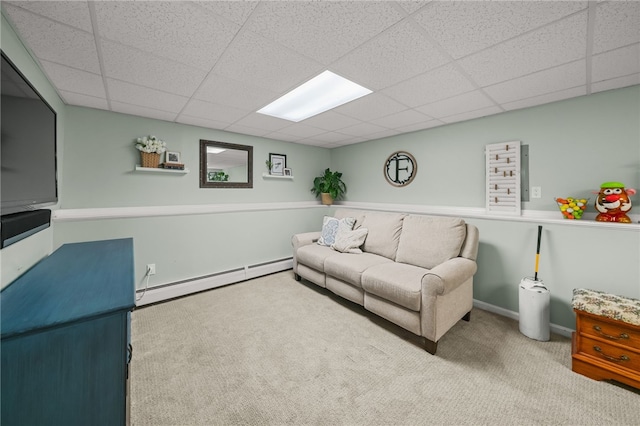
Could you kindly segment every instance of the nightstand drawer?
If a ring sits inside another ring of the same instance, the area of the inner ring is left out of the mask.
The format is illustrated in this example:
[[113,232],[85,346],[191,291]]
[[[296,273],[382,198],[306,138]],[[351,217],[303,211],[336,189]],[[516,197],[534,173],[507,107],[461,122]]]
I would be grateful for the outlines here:
[[602,361],[621,367],[636,371],[640,371],[640,353],[617,345],[609,344],[600,340],[593,339],[583,336],[579,343],[578,352],[594,357]]
[[635,329],[631,326],[627,327],[624,323],[617,321],[613,323],[608,319],[587,314],[582,314],[580,318],[580,332],[587,337],[593,336],[620,344],[626,346],[640,350],[640,332],[636,325]]

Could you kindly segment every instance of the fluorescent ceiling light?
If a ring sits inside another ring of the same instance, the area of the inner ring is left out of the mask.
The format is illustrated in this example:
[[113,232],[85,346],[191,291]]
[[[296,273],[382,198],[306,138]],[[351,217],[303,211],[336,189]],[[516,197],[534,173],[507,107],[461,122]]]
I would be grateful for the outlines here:
[[371,93],[372,91],[327,70],[268,105],[258,111],[259,113],[297,122],[326,111]]
[[213,154],[217,154],[222,152],[226,150],[226,149],[211,147],[212,146],[208,146],[207,149],[207,153]]

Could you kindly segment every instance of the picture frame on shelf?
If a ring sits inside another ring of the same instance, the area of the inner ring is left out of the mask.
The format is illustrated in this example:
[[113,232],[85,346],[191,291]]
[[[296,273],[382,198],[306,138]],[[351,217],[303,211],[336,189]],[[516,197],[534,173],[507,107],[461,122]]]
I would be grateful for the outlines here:
[[292,176],[292,169],[290,168],[284,168],[283,171],[284,172],[284,176]]
[[284,176],[284,171],[286,167],[286,155],[281,154],[269,153],[269,160],[271,164],[270,174],[277,176]]
[[165,164],[171,165],[172,164],[182,164],[181,157],[181,153],[176,151],[166,151],[165,158]]

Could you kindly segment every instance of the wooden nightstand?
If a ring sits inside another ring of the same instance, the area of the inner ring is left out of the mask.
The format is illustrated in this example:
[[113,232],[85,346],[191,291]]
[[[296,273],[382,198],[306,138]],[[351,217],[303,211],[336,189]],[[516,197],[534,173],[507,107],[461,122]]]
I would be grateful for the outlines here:
[[640,325],[628,321],[635,321],[640,314],[640,301],[583,289],[576,289],[574,293],[573,305],[576,316],[576,330],[573,334],[572,345],[572,370],[578,373],[596,380],[613,380],[640,389]]

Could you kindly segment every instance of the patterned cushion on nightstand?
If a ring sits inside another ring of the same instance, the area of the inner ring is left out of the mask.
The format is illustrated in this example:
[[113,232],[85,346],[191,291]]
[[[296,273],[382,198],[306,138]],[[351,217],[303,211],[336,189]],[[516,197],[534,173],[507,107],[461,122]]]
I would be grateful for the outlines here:
[[585,311],[592,314],[601,316],[636,325],[640,325],[640,300],[606,293],[604,292],[580,288],[573,291],[572,305],[573,309]]

